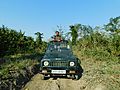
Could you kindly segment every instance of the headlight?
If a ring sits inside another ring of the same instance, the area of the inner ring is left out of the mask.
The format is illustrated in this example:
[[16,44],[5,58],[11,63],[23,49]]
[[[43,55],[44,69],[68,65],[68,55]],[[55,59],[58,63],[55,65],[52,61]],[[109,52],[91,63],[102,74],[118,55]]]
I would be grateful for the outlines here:
[[49,62],[48,61],[44,61],[44,66],[48,66],[49,64]]
[[70,62],[70,66],[74,66],[76,64],[74,62]]

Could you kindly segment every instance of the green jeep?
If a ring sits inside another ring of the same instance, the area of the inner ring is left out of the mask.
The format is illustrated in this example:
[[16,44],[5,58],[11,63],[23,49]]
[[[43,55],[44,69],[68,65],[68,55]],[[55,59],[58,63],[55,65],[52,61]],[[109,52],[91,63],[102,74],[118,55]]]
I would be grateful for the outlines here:
[[67,42],[67,41],[56,42],[52,41],[50,43],[49,41],[48,47],[44,56],[41,61],[40,66],[40,73],[44,75],[44,79],[47,78],[53,77],[54,78],[64,76],[68,78],[76,79],[77,80],[82,76],[83,70],[81,66],[80,65],[80,60],[74,56]]

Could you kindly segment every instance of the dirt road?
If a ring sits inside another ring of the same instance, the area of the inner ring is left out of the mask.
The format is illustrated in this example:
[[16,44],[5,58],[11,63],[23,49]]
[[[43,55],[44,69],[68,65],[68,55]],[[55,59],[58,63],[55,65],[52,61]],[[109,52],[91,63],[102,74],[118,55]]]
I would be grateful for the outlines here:
[[[59,78],[55,80],[54,81],[51,77],[49,80],[43,80],[42,81],[41,76],[40,74],[36,74],[31,80],[32,81],[28,82],[22,90],[119,90],[120,86],[120,64],[116,64],[112,63],[112,64],[106,62],[100,61],[95,61],[91,59],[83,59],[81,64],[84,70],[83,76],[78,80],[67,79],[63,78]],[[113,73],[110,73],[111,72]]]
[[77,81],[69,79],[65,79],[61,78],[63,79],[59,78],[61,79],[58,78],[57,80],[53,80],[51,77],[49,80],[41,80],[41,76],[42,75],[38,74],[36,75],[35,75],[29,83],[25,86],[24,90],[83,90],[80,88],[83,88],[81,84],[80,83],[82,82],[78,81]]

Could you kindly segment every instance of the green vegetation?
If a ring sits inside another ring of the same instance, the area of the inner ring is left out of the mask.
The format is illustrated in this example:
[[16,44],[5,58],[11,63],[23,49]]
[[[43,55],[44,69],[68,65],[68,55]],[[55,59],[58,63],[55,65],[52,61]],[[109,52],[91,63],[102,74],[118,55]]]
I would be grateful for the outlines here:
[[4,26],[0,27],[0,61],[0,89],[20,89],[24,83],[26,83],[33,75],[39,71],[38,68],[38,66],[39,62],[43,55],[45,51],[47,43],[43,41],[42,42],[42,37],[40,32],[35,33],[37,36],[35,41],[34,38],[26,36],[25,37],[25,33],[21,32],[21,29],[20,32],[15,31],[17,30],[10,29]]
[[101,87],[99,88],[103,88],[106,90],[119,90],[120,86],[119,84],[120,82],[120,17],[115,17],[117,18],[112,18],[109,23],[101,27],[97,27],[93,28],[89,26],[78,24],[76,24],[80,26],[77,33],[78,33],[78,37],[76,40],[76,45],[74,42],[73,48],[74,54],[77,55],[78,58],[80,58],[82,67],[83,67],[84,71],[84,75],[82,79],[85,81],[85,88],[88,88],[88,90],[94,90],[95,87],[93,86],[97,85]]
[[25,36],[24,34],[26,33],[21,32],[21,29],[20,32],[14,31],[16,30],[10,29],[8,28],[3,25],[4,26],[0,27],[0,43],[1,41],[0,46],[0,57],[2,57],[6,55],[16,54],[23,53],[21,54],[26,53],[24,54],[29,53],[34,53],[40,49],[41,49],[43,50],[46,46],[46,42],[43,42],[42,39],[41,35],[43,35],[39,32],[35,33],[35,35],[37,35],[36,41],[33,40],[35,39],[29,36]]
[[70,27],[70,31],[73,30],[71,35],[72,39],[72,44],[74,44],[73,46],[76,50],[80,51],[83,56],[91,57],[97,60],[112,61],[116,61],[120,63],[120,17],[115,17],[117,18],[112,18],[108,24],[101,27],[97,27],[93,28],[89,26],[79,24],[73,25],[74,26]]

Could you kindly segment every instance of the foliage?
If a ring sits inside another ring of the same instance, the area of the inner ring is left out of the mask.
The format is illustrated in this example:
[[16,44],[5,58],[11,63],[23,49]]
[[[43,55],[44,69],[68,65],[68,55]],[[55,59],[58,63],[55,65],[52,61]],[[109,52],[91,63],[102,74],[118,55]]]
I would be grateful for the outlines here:
[[[90,88],[91,90],[95,89],[93,86],[96,85],[103,85],[105,90],[118,90],[120,87],[119,83],[120,81],[120,44],[120,32],[119,34],[120,26],[120,17],[115,17],[117,18],[112,18],[109,23],[103,26],[102,27],[98,26],[94,28],[86,28],[89,26],[85,25],[80,25],[86,27],[84,28],[79,29],[77,33],[78,33],[78,37],[76,43],[76,45],[73,45],[73,49],[75,56],[76,54],[79,59],[80,57],[81,62],[81,66],[82,64],[83,68],[85,70],[84,74],[85,82],[88,90]],[[91,88],[92,86],[94,88]]]
[[15,30],[8,28],[3,25],[4,26],[0,27],[0,84],[1,82],[0,87],[4,86],[5,90],[9,89],[11,84],[12,84],[13,87],[12,88],[15,86],[15,88],[19,88],[22,87],[25,82],[30,79],[31,76],[38,72],[39,66],[38,67],[39,62],[43,55],[45,51],[47,44],[45,41],[42,41],[42,34],[39,32],[36,33],[37,37],[35,41],[34,38],[33,38],[29,36],[25,36],[25,32],[24,34],[21,30],[18,32]]
[[[82,54],[89,57],[95,58],[97,60],[107,60],[105,61],[111,60],[120,62],[119,60],[120,58],[120,32],[119,34],[120,26],[119,28],[120,24],[120,17],[117,17],[109,20],[111,21],[106,25],[102,26],[104,27],[99,27],[93,28],[90,26],[78,24],[76,24],[80,27],[76,30],[77,35],[76,33],[77,37],[76,35],[76,40],[74,39],[76,41],[76,45],[74,47],[80,51],[81,51]],[[71,35],[72,39],[73,38],[75,37]],[[76,25],[71,26],[74,27],[76,27]]]
[[105,30],[108,31],[109,31],[113,34],[120,34],[120,16],[115,18],[110,18],[110,22],[106,25],[105,26]]
[[15,30],[8,28],[3,25],[4,26],[0,27],[0,43],[1,41],[0,46],[0,57],[4,57],[2,56],[7,55],[19,53],[31,53],[36,52],[35,49],[37,48],[44,47],[45,50],[46,43],[44,41],[44,46],[42,46],[42,36],[40,35],[44,35],[39,32],[35,33],[37,36],[36,41],[33,40],[35,39],[29,36],[25,36],[24,34],[26,34],[21,31],[21,30],[18,32]]
[[34,34],[37,35],[36,42],[36,46],[38,47],[42,44],[42,40],[43,36],[42,38],[43,33],[38,32]]
[[77,41],[78,35],[79,25],[73,25],[75,26],[71,25],[70,28],[70,32],[67,33],[70,34],[72,38],[72,45],[75,45],[76,43],[76,39]]

